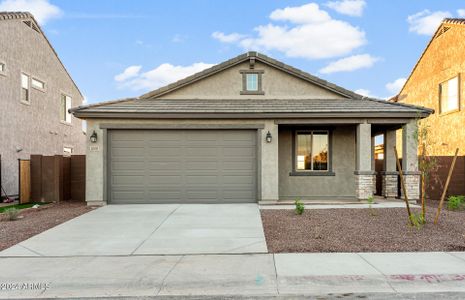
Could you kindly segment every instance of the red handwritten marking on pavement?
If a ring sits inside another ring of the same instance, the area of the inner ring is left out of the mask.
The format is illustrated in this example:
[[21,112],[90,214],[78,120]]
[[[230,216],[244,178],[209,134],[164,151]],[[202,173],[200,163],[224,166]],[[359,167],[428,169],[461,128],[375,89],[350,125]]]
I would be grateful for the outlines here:
[[465,274],[416,274],[418,275],[410,274],[399,274],[397,275],[391,275],[390,274],[389,279],[401,281],[422,281],[428,283],[437,283],[451,281],[464,281],[465,279]]

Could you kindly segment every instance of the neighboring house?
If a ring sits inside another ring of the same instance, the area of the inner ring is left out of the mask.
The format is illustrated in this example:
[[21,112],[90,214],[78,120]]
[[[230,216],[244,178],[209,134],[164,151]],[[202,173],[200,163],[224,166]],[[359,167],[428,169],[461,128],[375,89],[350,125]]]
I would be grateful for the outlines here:
[[449,194],[465,194],[465,131],[463,127],[465,123],[465,70],[465,19],[444,19],[416,64],[405,84],[397,96],[390,100],[399,103],[419,105],[433,109],[435,113],[424,122],[429,128],[428,141],[428,149],[429,155],[434,156],[437,163],[438,169],[433,175],[427,191],[430,198],[439,199],[456,148],[460,148],[458,160],[449,190]]
[[0,12],[0,112],[0,144],[1,166],[1,183],[6,192],[11,195],[18,195],[18,159],[28,159],[31,154],[54,155],[85,154],[85,135],[82,129],[82,121],[72,116],[67,110],[73,106],[82,104],[83,97],[41,29],[30,13],[16,12]]
[[[395,130],[402,127],[406,130],[403,167],[410,172],[406,175],[409,194],[412,199],[418,198],[417,146],[412,134],[416,130],[416,116],[427,117],[432,111],[423,108],[366,98],[256,52],[248,52],[208,69],[139,97],[78,107],[71,110],[75,116],[87,120],[88,130],[86,198],[89,204],[124,203],[208,203],[251,202],[270,203],[295,199],[323,201],[368,199],[375,190],[373,143],[375,134],[386,133],[388,145],[395,145]],[[385,156],[387,175],[383,177],[387,183],[386,197],[397,196],[397,178],[393,151],[387,151]]]

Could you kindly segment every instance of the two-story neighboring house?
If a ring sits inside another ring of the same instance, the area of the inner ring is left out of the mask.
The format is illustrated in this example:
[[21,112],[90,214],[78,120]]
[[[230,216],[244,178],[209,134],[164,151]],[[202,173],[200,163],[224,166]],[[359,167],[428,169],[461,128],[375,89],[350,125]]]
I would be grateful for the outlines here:
[[74,117],[68,112],[69,108],[82,104],[83,96],[60,60],[55,51],[34,18],[30,13],[18,12],[0,12],[0,144],[1,166],[1,183],[6,192],[11,195],[18,195],[18,159],[26,159],[32,154],[52,155],[83,154],[85,150],[85,135],[82,129],[82,121]]
[[444,183],[456,148],[460,149],[458,159],[449,189],[449,194],[465,194],[465,131],[464,127],[465,121],[465,68],[465,19],[444,19],[416,64],[401,91],[391,100],[401,103],[420,105],[436,110],[434,114],[424,121],[429,128],[428,141],[429,155],[434,156],[436,161],[437,169],[427,190],[430,198],[438,199],[442,192]]

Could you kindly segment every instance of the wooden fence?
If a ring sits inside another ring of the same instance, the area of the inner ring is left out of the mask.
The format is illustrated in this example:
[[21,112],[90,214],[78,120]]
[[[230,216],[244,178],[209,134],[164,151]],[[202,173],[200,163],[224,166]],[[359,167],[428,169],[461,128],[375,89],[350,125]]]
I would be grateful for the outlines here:
[[[453,156],[436,156],[434,158],[436,162],[436,167],[434,172],[431,176],[431,180],[427,186],[426,194],[429,199],[438,200],[440,199],[447,176],[452,162]],[[447,196],[454,195],[465,195],[465,156],[458,156],[455,167],[453,171],[447,194]]]
[[[433,158],[436,162],[436,167],[431,173],[429,182],[426,186],[426,198],[433,200],[439,200],[443,191],[444,186],[453,157],[454,156],[437,156]],[[448,189],[447,196],[454,195],[465,195],[465,156],[458,156],[455,167],[452,175],[450,184]],[[382,182],[382,177],[381,173],[384,169],[384,164],[383,160],[375,160],[375,171],[377,172],[376,181],[376,194],[381,196]],[[399,178],[398,187],[398,198],[401,194],[400,179]]]
[[85,201],[85,155],[74,155],[70,157],[66,157],[59,155],[51,156],[31,155],[30,160],[19,160],[19,171],[20,203],[26,203],[31,201],[38,202],[55,202],[71,200],[76,201]]

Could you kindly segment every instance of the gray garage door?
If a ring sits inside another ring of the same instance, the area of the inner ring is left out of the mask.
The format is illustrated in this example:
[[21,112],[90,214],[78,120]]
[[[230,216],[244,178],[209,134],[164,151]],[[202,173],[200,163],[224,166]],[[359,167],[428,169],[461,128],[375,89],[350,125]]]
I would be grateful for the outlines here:
[[250,130],[109,130],[109,165],[108,170],[110,203],[217,203],[256,202],[256,131]]

